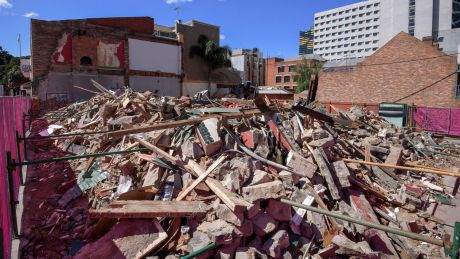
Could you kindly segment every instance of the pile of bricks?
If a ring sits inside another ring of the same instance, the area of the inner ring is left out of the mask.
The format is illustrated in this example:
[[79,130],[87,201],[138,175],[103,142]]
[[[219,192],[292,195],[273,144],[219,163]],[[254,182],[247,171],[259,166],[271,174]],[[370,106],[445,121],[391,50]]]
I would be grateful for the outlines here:
[[[334,218],[283,203],[281,198],[350,216],[364,221],[377,223],[436,238],[443,238],[446,230],[440,219],[435,219],[436,205],[452,202],[456,191],[457,149],[445,147],[439,150],[444,140],[433,137],[428,133],[399,128],[370,112],[354,107],[350,110],[327,114],[302,104],[272,103],[267,100],[243,100],[232,98],[208,99],[160,97],[148,92],[140,93],[128,90],[116,93],[103,91],[88,101],[62,108],[69,115],[64,120],[49,120],[50,124],[62,126],[55,134],[97,131],[103,133],[56,140],[51,144],[74,154],[121,151],[144,148],[137,152],[109,155],[103,157],[74,160],[70,163],[77,179],[73,184],[63,183],[68,190],[58,200],[59,210],[71,210],[76,199],[83,197],[89,201],[88,219],[79,241],[85,245],[68,253],[77,258],[97,257],[138,258],[149,256],[173,258],[192,254],[201,258],[283,258],[380,257],[396,258],[400,257],[443,256],[442,248]],[[442,156],[427,152],[428,149],[453,156]]]

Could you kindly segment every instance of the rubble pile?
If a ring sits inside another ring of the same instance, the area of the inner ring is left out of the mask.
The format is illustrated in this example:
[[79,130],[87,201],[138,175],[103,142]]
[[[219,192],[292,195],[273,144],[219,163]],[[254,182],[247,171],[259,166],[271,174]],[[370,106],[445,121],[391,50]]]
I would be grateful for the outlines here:
[[[452,203],[457,177],[436,172],[459,172],[456,156],[443,156],[425,151],[429,149],[444,153],[459,154],[454,143],[446,144],[426,133],[396,127],[373,113],[357,107],[344,111],[336,110],[334,115],[301,103],[285,105],[264,100],[241,100],[233,98],[210,99],[160,97],[149,92],[141,93],[127,90],[119,93],[105,91],[86,102],[76,103],[61,109],[66,115],[62,120],[50,120],[48,128],[36,131],[38,135],[73,134],[69,137],[52,140],[54,145],[66,152],[79,155],[107,152],[120,152],[100,157],[71,160],[70,165],[76,174],[76,182],[63,184],[67,188],[57,202],[58,210],[71,210],[75,199],[82,196],[89,200],[88,220],[79,237],[86,244],[75,254],[76,258],[102,257],[107,258],[140,258],[146,256],[176,258],[208,248],[199,258],[326,258],[335,257],[409,258],[443,256],[441,247],[326,216],[284,203],[282,199],[331,211],[365,221],[377,223],[439,239],[446,235],[443,221],[434,217],[437,205]],[[97,134],[77,135],[84,132],[101,132]],[[400,170],[404,166],[414,170]]]

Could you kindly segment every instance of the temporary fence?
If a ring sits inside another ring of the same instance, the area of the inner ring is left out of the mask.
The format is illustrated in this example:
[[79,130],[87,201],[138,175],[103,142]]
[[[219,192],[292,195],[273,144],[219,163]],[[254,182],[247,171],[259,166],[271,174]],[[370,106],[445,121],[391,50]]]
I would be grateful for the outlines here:
[[423,129],[429,131],[451,135],[456,136],[460,136],[460,108],[442,108],[420,107],[412,108],[413,112],[413,119],[415,123],[415,126]]
[[0,135],[0,218],[1,229],[0,234],[0,239],[2,243],[2,254],[3,258],[10,258],[12,239],[14,232],[14,225],[17,224],[15,207],[18,202],[19,186],[21,183],[21,176],[20,167],[15,168],[9,176],[7,168],[7,152],[11,152],[11,159],[18,161],[24,157],[24,146],[18,145],[17,136],[24,136],[25,131],[29,128],[28,120],[24,120],[25,116],[29,112],[31,105],[31,98],[26,96],[19,96],[7,97],[0,97],[0,125],[3,129]]
[[[407,127],[412,127],[428,131],[456,136],[460,136],[460,108],[438,108],[409,105],[405,113],[406,122],[402,124]],[[363,107],[380,115],[380,104],[366,103],[338,102],[320,102],[325,108],[327,112],[332,112],[336,109],[342,110],[346,110],[355,105]]]

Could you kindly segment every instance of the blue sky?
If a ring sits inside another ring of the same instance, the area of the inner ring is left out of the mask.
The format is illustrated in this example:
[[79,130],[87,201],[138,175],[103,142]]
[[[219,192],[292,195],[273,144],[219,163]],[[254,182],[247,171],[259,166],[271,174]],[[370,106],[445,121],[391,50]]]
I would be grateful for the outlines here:
[[[178,17],[184,21],[193,19],[217,25],[221,27],[221,45],[227,45],[233,48],[251,48],[256,47],[263,51],[265,56],[291,57],[297,55],[298,49],[298,32],[309,28],[313,23],[313,16],[315,12],[358,2],[358,0],[209,0],[54,0],[0,0],[0,45],[14,55],[19,55],[19,48],[16,40],[19,33],[21,34],[23,55],[29,55],[30,27],[30,17],[46,20],[74,19],[96,17],[145,16],[153,17],[158,24],[172,26]],[[175,6],[181,7],[179,13],[174,10]]]

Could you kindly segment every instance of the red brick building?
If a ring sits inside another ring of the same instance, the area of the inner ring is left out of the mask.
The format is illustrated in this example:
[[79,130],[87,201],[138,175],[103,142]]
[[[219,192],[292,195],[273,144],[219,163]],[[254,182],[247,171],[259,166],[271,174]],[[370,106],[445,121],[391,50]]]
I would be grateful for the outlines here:
[[[34,92],[41,100],[56,99],[70,102],[87,99],[93,95],[90,91],[97,91],[90,81],[95,80],[107,88],[113,90],[121,89],[127,86],[135,90],[142,91],[148,90],[166,96],[193,95],[199,91],[207,89],[209,76],[206,63],[199,57],[190,57],[190,48],[198,43],[197,39],[202,34],[206,35],[212,40],[219,44],[219,27],[196,21],[192,21],[184,24],[178,23],[170,27],[154,25],[154,20],[149,17],[123,17],[119,18],[96,18],[73,20],[47,21],[31,19],[31,55],[32,77],[34,84]],[[212,72],[211,79],[212,96],[218,92],[228,92],[228,88],[219,89],[219,86],[236,85],[242,82],[235,71],[236,82],[231,76],[231,71],[223,69]],[[89,92],[73,86],[84,87]]]
[[281,58],[267,58],[265,62],[266,66],[265,71],[265,82],[266,86],[275,87],[291,91],[295,91],[297,84],[295,81],[296,68],[302,61],[302,57],[304,57],[311,62],[319,62],[324,60],[318,56],[314,55],[303,55],[305,56],[300,56],[290,59],[285,60]]
[[125,18],[105,18],[53,21],[47,21],[32,19],[31,24],[31,53],[32,79],[34,83],[34,92],[43,100],[56,98],[65,101],[74,101],[88,98],[94,94],[73,87],[78,86],[97,92],[91,82],[92,78],[107,88],[114,90],[119,89],[129,85],[132,89],[157,91],[161,94],[168,95],[179,95],[181,72],[181,46],[176,39],[154,36],[154,20],[149,17],[127,17]]
[[440,107],[460,107],[460,99],[458,73],[457,55],[449,55],[439,50],[437,45],[430,38],[422,41],[405,33],[401,32],[376,52],[356,66],[326,69],[320,73],[316,99],[323,103],[344,103],[342,102],[376,104],[384,102],[398,102],[423,106]]

